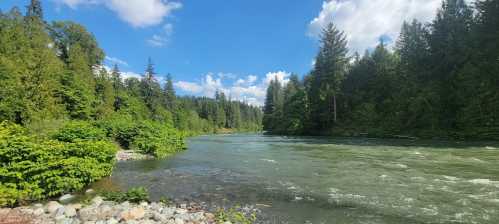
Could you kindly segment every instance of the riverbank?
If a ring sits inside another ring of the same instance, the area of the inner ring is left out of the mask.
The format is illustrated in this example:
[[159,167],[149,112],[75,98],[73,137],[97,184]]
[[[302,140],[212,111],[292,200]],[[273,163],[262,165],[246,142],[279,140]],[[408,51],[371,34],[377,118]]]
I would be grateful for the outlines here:
[[68,204],[64,205],[56,201],[51,201],[45,204],[36,204],[26,207],[11,208],[0,209],[0,224],[78,224],[82,223],[87,224],[145,223],[150,224],[158,223],[175,224],[193,223],[200,224],[216,223],[215,214],[198,209],[194,207],[189,207],[185,204],[177,206],[177,205],[153,202],[152,203],[144,202],[137,204],[127,202],[119,203],[111,201],[106,201],[102,198],[98,196],[92,199],[87,203],[82,203]]

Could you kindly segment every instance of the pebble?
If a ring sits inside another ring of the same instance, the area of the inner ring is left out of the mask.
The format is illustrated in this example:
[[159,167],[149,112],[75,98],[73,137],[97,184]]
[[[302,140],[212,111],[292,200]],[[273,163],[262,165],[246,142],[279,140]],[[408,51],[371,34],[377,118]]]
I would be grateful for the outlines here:
[[129,224],[199,224],[214,223],[215,219],[215,215],[204,211],[200,209],[191,209],[191,205],[182,204],[178,207],[161,203],[149,203],[145,202],[138,204],[128,202],[118,203],[103,200],[103,198],[97,196],[92,199],[90,205],[74,204],[63,205],[56,201],[51,201],[46,204],[35,204],[29,207],[21,207],[13,209],[21,213],[32,216],[35,223],[46,224],[44,223],[61,224],[116,224],[120,223]]

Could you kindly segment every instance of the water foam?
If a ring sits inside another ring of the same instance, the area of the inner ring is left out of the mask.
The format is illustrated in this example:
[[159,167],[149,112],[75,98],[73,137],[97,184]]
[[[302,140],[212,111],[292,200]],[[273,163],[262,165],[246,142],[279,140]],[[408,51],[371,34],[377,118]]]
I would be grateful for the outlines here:
[[488,185],[492,185],[498,187],[499,187],[499,181],[493,181],[489,179],[473,179],[471,180],[467,181],[473,184]]
[[269,159],[261,159],[261,161],[269,162],[270,163],[275,163],[273,164],[277,163],[275,160]]

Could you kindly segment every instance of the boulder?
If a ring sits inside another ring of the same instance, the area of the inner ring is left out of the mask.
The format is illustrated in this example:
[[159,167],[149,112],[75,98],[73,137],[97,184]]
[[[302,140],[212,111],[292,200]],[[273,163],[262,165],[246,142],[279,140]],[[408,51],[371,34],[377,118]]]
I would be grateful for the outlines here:
[[65,194],[67,195],[64,195],[59,198],[59,202],[64,204],[67,203],[71,202],[71,201],[76,197],[70,194]]
[[109,218],[111,219],[107,220],[106,224],[118,224],[119,222],[119,221],[113,218]]
[[95,206],[100,206],[103,202],[104,201],[102,197],[98,196],[94,198],[91,200],[91,203]]
[[64,213],[65,216],[68,217],[73,217],[77,215],[77,213],[75,207],[72,205],[67,205],[69,206],[65,206]]
[[175,214],[176,209],[171,207],[166,207],[162,209],[161,213],[164,215],[171,217]]
[[74,208],[76,210],[78,210],[82,208],[82,205],[78,203],[74,204],[69,205]]
[[105,206],[100,206],[96,212],[97,212],[97,219],[100,220],[106,220],[115,216],[117,212],[116,212],[114,208],[108,205],[103,205]]
[[64,215],[65,211],[65,207],[63,206],[59,207],[55,212],[54,217],[64,216],[65,217]]
[[90,207],[86,207],[79,210],[79,216],[81,221],[86,222],[93,222],[97,221],[97,208],[92,206],[88,206]]
[[153,220],[158,221],[156,222],[166,223],[169,219],[170,217],[166,215],[162,214],[158,212],[153,212],[152,215]]
[[34,210],[33,213],[34,216],[40,216],[44,214],[45,212],[46,211],[42,208],[38,208]]
[[60,208],[63,207],[61,204],[56,201],[51,201],[47,203],[45,209],[48,213],[53,214]]
[[138,220],[143,218],[145,214],[145,210],[144,209],[140,207],[135,207],[137,208],[133,208],[127,211],[123,211],[120,215],[120,219],[126,221],[134,220]]
[[184,214],[188,213],[188,210],[180,208],[179,208],[175,210],[175,213],[178,214]]
[[214,221],[215,219],[215,215],[212,213],[206,213],[204,214],[206,219],[209,221]]

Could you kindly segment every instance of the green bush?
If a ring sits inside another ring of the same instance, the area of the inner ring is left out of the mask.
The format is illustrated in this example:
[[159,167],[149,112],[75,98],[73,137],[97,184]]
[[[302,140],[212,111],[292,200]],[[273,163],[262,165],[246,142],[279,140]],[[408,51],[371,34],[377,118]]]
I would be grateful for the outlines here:
[[0,206],[10,206],[43,199],[61,194],[80,190],[90,183],[111,174],[115,159],[116,147],[112,142],[101,140],[89,140],[73,139],[74,142],[65,142],[47,139],[39,140],[29,135],[23,127],[3,122],[0,126]]
[[138,130],[138,134],[134,137],[132,147],[137,150],[143,153],[148,154],[154,155],[155,157],[162,158],[185,149],[186,148],[185,141],[185,134],[173,128],[156,123],[152,122],[144,122],[139,125]]
[[186,148],[185,142],[186,134],[166,124],[153,121],[145,121],[137,122],[126,116],[118,116],[118,117],[109,119],[109,120],[99,122],[98,126],[107,131],[107,136],[114,138],[124,149],[132,149],[142,153],[154,155],[155,157],[162,158],[182,150]]
[[242,212],[237,210],[240,207],[235,207],[237,208],[223,209],[219,209],[215,214],[215,221],[218,223],[222,224],[228,222],[240,224],[252,224],[256,222],[256,214],[254,213],[248,215]]
[[73,121],[68,123],[55,134],[54,138],[60,141],[67,142],[72,142],[84,140],[102,140],[106,138],[106,132],[101,129],[95,127],[88,122],[80,121]]
[[139,203],[145,201],[149,201],[149,195],[147,189],[146,189],[142,187],[137,187],[139,188],[132,188],[125,192],[101,192],[100,195],[104,197],[104,199],[111,201],[119,202],[123,202],[127,201],[135,203]]

